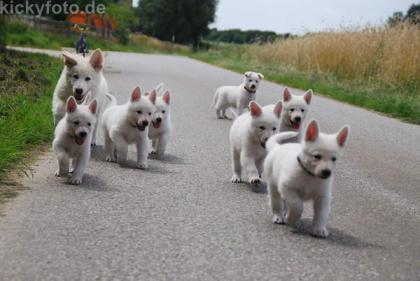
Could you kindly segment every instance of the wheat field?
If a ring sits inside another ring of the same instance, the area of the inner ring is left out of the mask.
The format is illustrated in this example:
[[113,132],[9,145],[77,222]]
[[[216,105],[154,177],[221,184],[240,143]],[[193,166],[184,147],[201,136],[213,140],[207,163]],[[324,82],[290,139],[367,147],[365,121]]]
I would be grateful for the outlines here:
[[291,66],[299,70],[311,73],[335,75],[339,80],[355,80],[359,79],[396,87],[420,87],[420,25],[401,24],[393,27],[368,27],[349,30],[332,30],[324,32],[310,34],[300,37],[285,39],[280,39],[271,43],[250,45],[247,49],[248,55],[261,63]]

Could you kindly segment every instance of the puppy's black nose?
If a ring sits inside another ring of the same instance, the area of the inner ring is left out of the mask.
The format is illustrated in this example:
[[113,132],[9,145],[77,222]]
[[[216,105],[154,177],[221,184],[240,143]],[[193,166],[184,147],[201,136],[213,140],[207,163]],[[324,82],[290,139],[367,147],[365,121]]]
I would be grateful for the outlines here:
[[321,172],[323,178],[328,178],[331,174],[331,170],[327,169],[323,170]]
[[81,137],[86,137],[87,135],[87,133],[86,132],[82,132],[78,135]]
[[252,85],[251,88],[254,89],[255,87],[255,85]]
[[295,122],[300,122],[301,121],[301,117],[300,116],[296,116],[298,117],[295,117],[294,121],[295,119]]
[[76,94],[81,95],[83,93],[83,89],[79,88],[76,88],[75,91]]
[[142,125],[144,126],[148,126],[149,122],[145,120],[146,121],[142,121]]
[[163,119],[159,117],[157,118],[156,119],[157,122],[161,122],[162,120]]

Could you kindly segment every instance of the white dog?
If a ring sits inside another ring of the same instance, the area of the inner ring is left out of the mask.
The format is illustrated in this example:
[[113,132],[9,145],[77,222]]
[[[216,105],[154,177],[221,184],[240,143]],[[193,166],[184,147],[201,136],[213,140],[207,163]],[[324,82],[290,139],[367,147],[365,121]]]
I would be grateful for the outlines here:
[[[156,154],[161,157],[164,153],[168,142],[171,136],[172,130],[172,123],[170,113],[170,91],[165,91],[163,95],[157,97],[155,104],[156,110],[153,116],[152,122],[152,126],[149,127],[149,131],[148,135],[152,142],[152,147],[153,149],[152,154]],[[153,89],[152,93],[155,91]]]
[[[237,183],[241,182],[242,168],[248,175],[250,184],[256,184],[260,183],[260,177],[263,170],[263,162],[267,152],[265,148],[265,144],[269,137],[278,132],[282,107],[282,102],[278,102],[273,109],[266,107],[261,108],[255,101],[251,101],[249,105],[250,112],[245,113],[239,116],[233,123],[229,135],[231,147],[233,175],[231,179],[233,183]],[[295,136],[295,133],[288,133],[284,138]]]
[[[267,145],[268,154],[264,163],[264,178],[268,186],[269,200],[273,215],[273,222],[281,224],[285,222],[289,224],[295,223],[301,216],[303,209],[303,201],[312,200],[314,208],[313,229],[313,235],[320,237],[327,237],[329,233],[326,227],[330,211],[333,176],[336,161],[341,155],[349,135],[349,127],[345,126],[336,134],[324,134],[320,132],[317,121],[313,120],[308,124],[302,144],[294,143],[279,145],[279,135],[275,135],[268,140]],[[286,219],[284,213],[287,209]]]
[[285,88],[283,94],[283,109],[281,119],[280,132],[293,131],[298,133],[297,137],[286,140],[285,142],[300,142],[301,137],[302,133],[302,125],[309,111],[311,101],[313,94],[312,90],[308,90],[303,96],[291,94],[288,88]]
[[226,115],[226,109],[230,107],[236,107],[237,115],[241,115],[247,107],[251,101],[255,101],[257,89],[258,89],[260,82],[264,77],[261,73],[249,72],[245,72],[243,83],[239,86],[224,86],[217,89],[214,96],[212,107],[217,110],[215,111],[219,119],[228,118]]
[[[107,83],[103,74],[104,62],[103,54],[100,50],[96,50],[88,57],[84,57],[64,51],[63,54],[65,65],[57,84],[53,95],[52,108],[55,126],[65,114],[66,110],[66,100],[73,95],[79,104],[83,102],[88,94],[89,93],[90,99],[96,99],[98,104],[97,114],[99,119],[103,110],[104,96],[109,93],[109,91]],[[92,144],[96,144],[97,125],[94,129],[92,140]]]
[[63,177],[68,177],[70,160],[72,161],[72,175],[69,180],[69,184],[81,184],[84,171],[90,158],[90,155],[92,132],[96,124],[97,102],[95,98],[89,105],[77,105],[75,98],[71,96],[68,99],[66,103],[66,115],[60,120],[55,129],[55,137],[53,143],[53,148],[57,156],[59,168],[56,173],[56,176]]
[[148,151],[148,127],[152,119],[155,109],[154,105],[156,98],[156,93],[152,93],[147,97],[142,97],[140,88],[136,87],[132,92],[130,99],[126,104],[120,105],[113,105],[106,109],[102,118],[105,143],[106,161],[115,162],[122,164],[127,160],[128,145],[132,144],[136,144],[137,152],[137,164],[138,168],[144,169],[148,167],[147,163]]

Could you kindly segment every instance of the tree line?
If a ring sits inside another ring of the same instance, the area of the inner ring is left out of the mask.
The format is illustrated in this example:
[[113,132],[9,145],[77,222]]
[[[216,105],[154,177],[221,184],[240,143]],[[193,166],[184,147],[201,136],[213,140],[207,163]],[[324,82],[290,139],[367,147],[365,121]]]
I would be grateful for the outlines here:
[[230,43],[245,44],[259,42],[263,43],[275,41],[275,40],[280,38],[285,39],[289,38],[292,35],[288,33],[284,34],[278,34],[272,31],[268,31],[252,30],[243,31],[239,29],[220,30],[213,28],[205,38],[206,40],[211,41],[223,42]]

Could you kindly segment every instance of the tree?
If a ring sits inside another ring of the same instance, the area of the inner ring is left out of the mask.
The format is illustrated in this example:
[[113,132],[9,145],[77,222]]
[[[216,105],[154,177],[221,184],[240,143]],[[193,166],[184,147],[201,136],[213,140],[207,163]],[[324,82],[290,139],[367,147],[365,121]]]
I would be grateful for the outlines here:
[[172,41],[180,43],[191,43],[195,46],[199,45],[201,38],[209,32],[208,25],[214,21],[215,17],[216,7],[219,0],[141,0],[138,8],[140,19],[140,28],[144,33],[166,41]]
[[392,16],[388,18],[388,20],[387,21],[390,26],[394,26],[399,24],[400,23],[404,21],[404,16],[402,12],[394,12]]
[[409,9],[406,14],[405,19],[411,23],[418,24],[420,24],[420,4],[413,4]]

